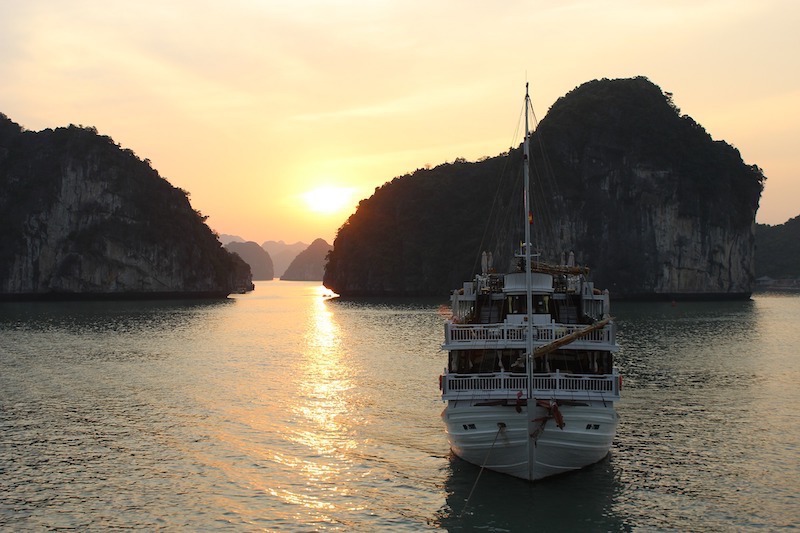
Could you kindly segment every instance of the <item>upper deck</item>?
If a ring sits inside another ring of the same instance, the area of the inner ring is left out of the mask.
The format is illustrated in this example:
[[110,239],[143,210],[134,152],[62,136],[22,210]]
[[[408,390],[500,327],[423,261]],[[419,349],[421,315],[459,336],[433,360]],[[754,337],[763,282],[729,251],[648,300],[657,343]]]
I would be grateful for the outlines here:
[[[514,348],[524,349],[526,345],[528,327],[526,323],[466,324],[458,324],[446,321],[443,350],[466,349],[480,349],[493,348],[497,349]],[[570,349],[617,351],[618,347],[616,343],[616,330],[614,324],[609,324],[602,328],[591,332],[569,344]],[[552,322],[548,324],[533,324],[531,328],[534,346],[541,346],[552,342],[584,329],[586,325],[572,324],[558,324]]]
[[[498,274],[477,275],[473,281],[463,283],[462,287],[451,294],[453,321],[463,324],[488,324],[505,322],[508,317],[510,322],[519,321],[530,312],[537,316],[537,323],[553,321],[564,324],[586,324],[598,321],[610,315],[610,298],[608,292],[595,289],[593,283],[582,276],[532,272],[529,279],[522,271],[502,275]],[[530,280],[531,294],[527,296],[527,285]]]

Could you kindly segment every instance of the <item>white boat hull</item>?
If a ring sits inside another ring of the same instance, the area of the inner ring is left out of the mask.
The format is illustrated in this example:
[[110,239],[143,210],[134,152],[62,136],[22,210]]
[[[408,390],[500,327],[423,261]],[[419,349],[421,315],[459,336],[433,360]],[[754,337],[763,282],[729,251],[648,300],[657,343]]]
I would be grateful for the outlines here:
[[564,428],[559,428],[547,409],[534,403],[519,406],[520,413],[514,405],[480,405],[467,401],[450,401],[443,414],[451,449],[459,457],[478,466],[531,481],[579,469],[600,461],[608,454],[616,433],[618,417],[612,404],[561,405],[559,409],[564,421]]

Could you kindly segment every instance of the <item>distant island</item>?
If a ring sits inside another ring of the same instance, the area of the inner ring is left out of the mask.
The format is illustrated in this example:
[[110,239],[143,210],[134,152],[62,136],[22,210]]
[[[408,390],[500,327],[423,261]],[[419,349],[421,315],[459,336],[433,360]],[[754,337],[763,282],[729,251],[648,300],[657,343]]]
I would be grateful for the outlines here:
[[[681,114],[669,94],[642,76],[633,79],[597,80],[583,84],[558,100],[538,126],[532,145],[545,148],[532,154],[534,228],[538,240],[550,254],[542,259],[558,263],[561,253],[574,251],[577,263],[591,265],[596,286],[609,289],[613,298],[747,299],[755,283],[755,217],[765,177],[759,167],[745,164],[736,148],[723,141],[716,141],[691,117]],[[522,223],[512,214],[522,212],[518,177],[521,173],[522,153],[519,148],[472,163],[460,158],[453,162],[419,170],[386,183],[365,200],[339,230],[325,269],[324,285],[342,296],[444,295],[477,272],[481,251],[492,252],[499,270],[505,270],[512,256],[512,244],[522,240]]]
[[272,280],[274,276],[273,262],[268,252],[255,242],[249,241],[247,242],[230,242],[224,245],[228,251],[236,254],[244,260],[250,267],[253,280]]
[[254,289],[249,266],[236,255],[228,253],[205,222],[206,217],[191,207],[187,192],[171,185],[154,170],[147,159],[141,159],[92,127],[71,126],[34,132],[25,130],[0,113],[0,299],[110,298],[217,298]]
[[234,235],[221,235],[220,239],[228,250],[237,254],[250,265],[254,280],[270,280],[277,277],[285,281],[321,281],[324,273],[324,267],[328,254],[333,247],[321,238],[314,240],[310,246],[300,242],[292,244],[287,244],[283,241],[266,241],[260,246],[253,241],[244,242],[241,237]]
[[274,261],[275,277],[282,277],[293,260],[302,252],[307,249],[309,245],[300,241],[290,244],[283,241],[270,241],[262,242],[262,247],[267,251]]
[[[299,254],[307,249],[309,245],[299,241],[289,245],[283,241],[265,241],[261,246],[262,250],[266,253],[266,257],[252,246],[259,246],[252,241],[247,241],[238,235],[220,234],[220,240],[227,249],[240,255],[250,265],[253,272],[254,280],[268,280],[277,277],[282,277],[289,266]],[[247,249],[240,248],[242,244],[247,244]],[[324,261],[320,263],[319,269],[323,268]],[[266,266],[267,257],[270,266]],[[255,274],[258,269],[259,273]]]
[[280,279],[291,281],[322,281],[324,273],[324,267],[327,255],[332,249],[331,245],[321,238],[313,241],[311,245],[294,259]]

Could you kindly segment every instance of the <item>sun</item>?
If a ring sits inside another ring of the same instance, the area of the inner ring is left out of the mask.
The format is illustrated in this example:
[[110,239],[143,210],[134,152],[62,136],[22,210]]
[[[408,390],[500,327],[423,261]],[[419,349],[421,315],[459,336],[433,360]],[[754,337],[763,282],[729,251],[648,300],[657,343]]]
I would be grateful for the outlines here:
[[300,195],[309,209],[314,212],[322,214],[332,214],[340,212],[350,205],[354,190],[350,188],[331,186],[322,186],[306,192]]

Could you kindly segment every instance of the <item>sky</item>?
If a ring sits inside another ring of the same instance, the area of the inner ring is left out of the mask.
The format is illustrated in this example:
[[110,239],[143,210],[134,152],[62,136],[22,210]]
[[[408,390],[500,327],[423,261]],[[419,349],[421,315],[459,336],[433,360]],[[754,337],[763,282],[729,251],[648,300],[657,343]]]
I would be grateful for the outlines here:
[[492,2],[481,0],[136,0],[0,0],[0,112],[30,131],[75,124],[94,127],[152,164],[167,181],[190,192],[191,201],[215,231],[262,243],[267,240],[309,243],[320,236],[330,243],[359,202],[387,181],[428,165],[497,155],[520,141],[514,137],[526,81],[530,81],[533,104],[540,120],[558,97],[592,79],[644,76],[672,94],[676,105],[702,125],[711,136],[737,147],[746,163],[760,166],[767,178],[756,221],[778,225],[800,214],[800,2],[793,0],[507,0]]

